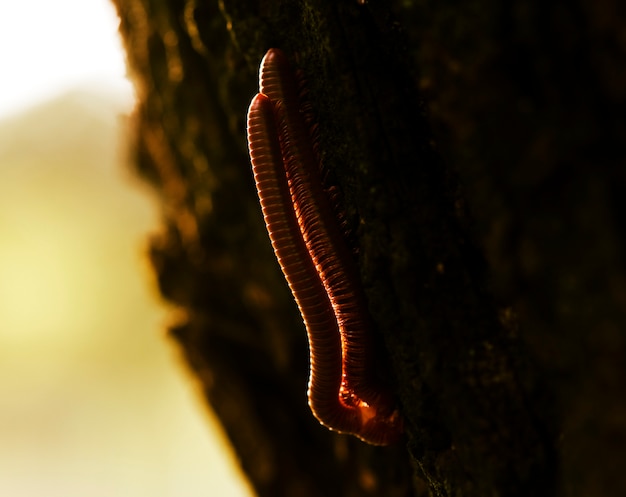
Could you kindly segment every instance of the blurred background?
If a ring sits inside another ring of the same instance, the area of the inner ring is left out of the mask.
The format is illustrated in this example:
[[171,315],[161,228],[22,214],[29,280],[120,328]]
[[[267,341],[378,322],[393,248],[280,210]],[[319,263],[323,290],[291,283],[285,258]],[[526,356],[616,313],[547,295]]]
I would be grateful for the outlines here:
[[117,33],[118,19],[108,0],[38,0],[0,3],[0,283],[0,495],[16,497],[141,496],[251,496],[224,437],[183,364],[179,351],[163,330],[176,313],[160,301],[146,256],[148,235],[158,229],[158,206],[149,189],[129,173],[129,118],[133,105],[132,85],[125,78],[124,56]]

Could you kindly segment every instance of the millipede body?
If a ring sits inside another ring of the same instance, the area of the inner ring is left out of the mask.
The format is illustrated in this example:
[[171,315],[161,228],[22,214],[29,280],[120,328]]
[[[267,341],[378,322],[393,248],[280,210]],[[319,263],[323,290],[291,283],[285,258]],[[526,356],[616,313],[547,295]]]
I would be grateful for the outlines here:
[[248,147],[258,194],[266,225],[274,251],[306,325],[310,355],[310,372],[308,394],[310,408],[321,424],[337,432],[352,434],[371,444],[386,445],[399,439],[402,432],[402,418],[397,410],[392,396],[375,377],[375,350],[371,320],[355,263],[323,188],[318,157],[314,149],[312,137],[303,117],[295,75],[285,54],[280,49],[269,49],[261,64],[259,78],[260,92],[253,98],[248,111]]

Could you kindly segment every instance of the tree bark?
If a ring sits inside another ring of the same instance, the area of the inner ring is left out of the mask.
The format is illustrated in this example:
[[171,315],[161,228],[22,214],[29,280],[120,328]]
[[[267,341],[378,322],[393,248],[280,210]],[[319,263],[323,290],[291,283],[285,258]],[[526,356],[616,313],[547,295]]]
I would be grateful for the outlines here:
[[[276,1],[116,0],[131,73],[137,88],[136,132],[137,170],[162,195],[163,232],[152,241],[151,254],[163,295],[185,310],[185,318],[171,329],[225,428],[259,496],[498,496],[626,496],[626,286],[624,277],[626,97],[625,12],[619,3],[527,0],[457,2],[320,0]],[[339,190],[368,301],[405,420],[407,438],[395,447],[371,447],[353,438],[329,432],[315,421],[305,401],[308,364],[305,330],[269,245],[253,184],[245,141],[246,106],[257,91],[258,62],[269,47],[282,48],[302,72],[319,132],[319,149],[332,186]]]

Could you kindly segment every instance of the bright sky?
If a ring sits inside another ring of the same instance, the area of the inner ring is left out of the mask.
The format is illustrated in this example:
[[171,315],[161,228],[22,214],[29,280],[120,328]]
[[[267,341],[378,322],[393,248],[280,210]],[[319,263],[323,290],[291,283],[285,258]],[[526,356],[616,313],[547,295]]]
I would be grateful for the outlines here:
[[87,81],[99,81],[117,88],[130,98],[132,93],[130,85],[125,79],[125,68],[120,41],[117,35],[118,20],[113,5],[107,0],[30,0],[4,1],[0,3],[0,118],[13,113],[24,107],[46,99],[68,88]]

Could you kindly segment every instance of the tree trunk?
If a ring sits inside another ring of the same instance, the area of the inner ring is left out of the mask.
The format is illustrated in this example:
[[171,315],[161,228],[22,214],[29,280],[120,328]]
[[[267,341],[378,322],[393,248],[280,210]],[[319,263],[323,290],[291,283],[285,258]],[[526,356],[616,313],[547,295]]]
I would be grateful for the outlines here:
[[[324,0],[271,1],[115,0],[138,98],[136,134],[137,170],[162,196],[164,231],[152,241],[151,254],[163,295],[186,310],[185,319],[172,329],[230,438],[258,496],[626,496],[626,376],[625,187],[626,15],[619,2],[545,2],[533,0],[455,2]],[[392,447],[373,447],[321,427],[306,405],[308,359],[305,329],[272,252],[254,189],[245,140],[247,105],[257,90],[258,63],[269,47],[281,47],[303,74],[319,134],[319,150],[332,187],[341,192],[341,206],[351,233],[364,288],[405,421],[404,441]]]

